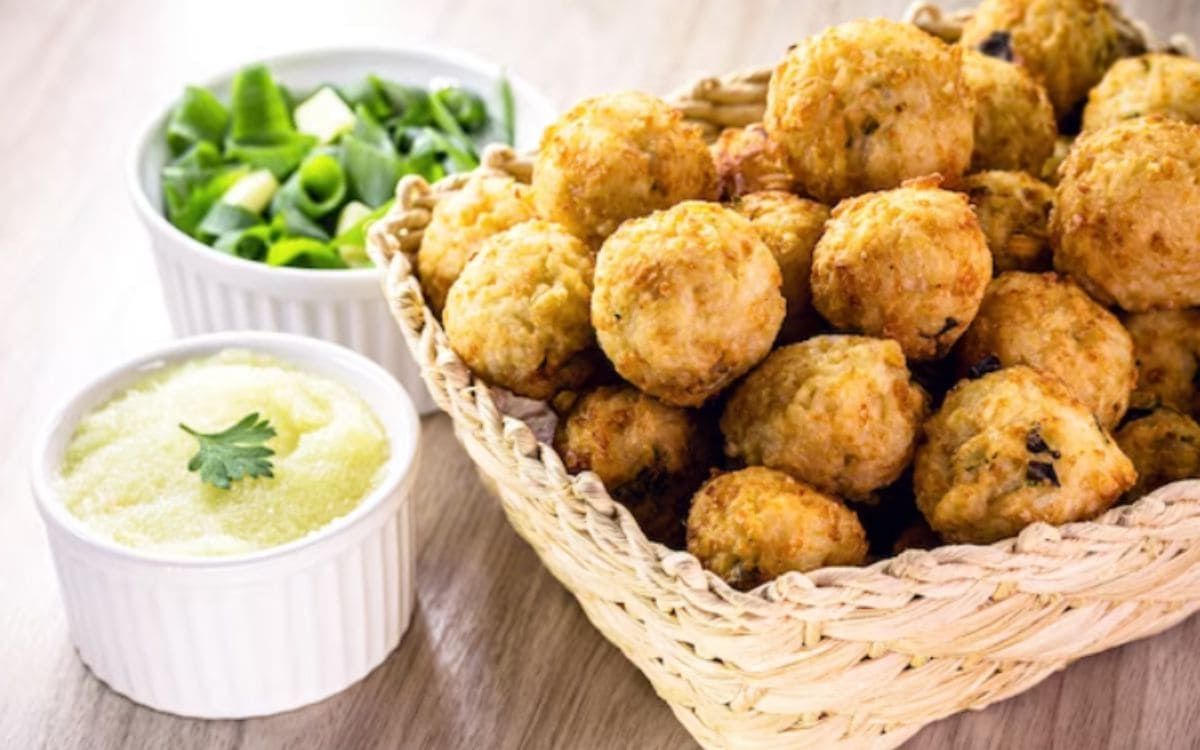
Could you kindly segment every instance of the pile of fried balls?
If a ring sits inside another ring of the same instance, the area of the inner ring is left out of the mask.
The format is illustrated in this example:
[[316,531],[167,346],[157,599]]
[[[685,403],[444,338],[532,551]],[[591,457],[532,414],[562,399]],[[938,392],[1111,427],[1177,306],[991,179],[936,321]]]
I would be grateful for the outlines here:
[[593,471],[653,540],[689,551],[730,586],[747,590],[786,572],[865,563],[909,548],[1005,540],[1029,524],[1083,521],[1167,483],[1200,471],[1200,133],[1200,61],[1135,49],[1122,39],[1112,7],[1098,0],[983,0],[953,44],[904,23],[878,19],[841,24],[792,46],[772,74],[763,122],[726,130],[711,144],[672,107],[647,93],[619,93],[582,100],[545,131],[529,186],[496,172],[482,172],[436,206],[414,263],[426,298],[458,356],[487,384],[550,404],[559,416],[553,444],[570,472]]

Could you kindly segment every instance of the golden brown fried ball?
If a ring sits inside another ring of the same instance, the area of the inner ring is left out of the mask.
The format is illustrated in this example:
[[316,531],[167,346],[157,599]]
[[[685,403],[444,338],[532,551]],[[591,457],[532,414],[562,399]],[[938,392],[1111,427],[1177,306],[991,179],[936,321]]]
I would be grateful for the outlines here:
[[1024,69],[1009,62],[968,49],[963,53],[963,76],[975,100],[974,131],[974,145],[971,163],[971,170],[1021,170],[1037,173],[1053,151],[1057,135],[1057,127],[1053,108],[1044,90]]
[[764,124],[768,133],[786,151],[791,171],[805,192],[827,203],[864,192],[896,187],[907,179],[937,172],[950,179],[962,174],[970,162],[973,140],[973,100],[961,74],[961,49],[951,47],[911,25],[880,19],[856,21],[833,27],[796,45],[776,68],[770,82]]
[[594,261],[590,248],[559,225],[535,219],[518,225],[486,240],[451,287],[443,314],[444,329],[453,349],[475,373],[489,383],[506,388],[519,395],[540,400],[548,399],[559,389],[580,387],[595,369],[598,355],[589,315]]
[[1115,63],[1089,95],[1088,102],[1083,114],[1083,131],[1093,131],[1128,119],[1155,114],[1192,123],[1200,123],[1200,61],[1188,57],[1156,53],[1123,59]]
[[823,494],[783,473],[762,467],[753,467],[716,476],[707,482],[694,497],[687,524],[687,549],[709,570],[735,588],[748,590],[790,571],[805,572],[828,566],[859,565],[865,561],[867,546],[865,533],[855,513],[833,497]]
[[1131,403],[1144,408],[1161,405],[1186,413],[1200,415],[1200,309],[1152,311],[1125,316],[1125,325],[1132,338],[1138,372],[1137,388]]
[[731,199],[750,193],[767,190],[790,190],[795,182],[787,167],[785,155],[780,147],[770,138],[761,124],[754,124],[744,128],[732,127],[724,129],[711,147],[722,198]]
[[1031,271],[1049,270],[1052,265],[1052,253],[1049,242],[1048,222],[1054,199],[1054,188],[1024,172],[1014,171],[987,171],[968,176],[963,183],[977,216],[993,258],[994,273],[1016,270]]
[[713,396],[767,355],[785,314],[779,266],[748,220],[720,204],[689,201],[641,219],[627,221],[603,243],[598,255],[591,314],[601,347],[621,376],[644,391],[674,406],[697,406]]
[[587,99],[574,106],[545,131],[535,163],[532,183],[535,204],[540,216],[557,222],[584,239],[595,244],[614,231],[621,222],[690,199],[715,199],[718,193],[713,159],[699,129],[683,121],[680,113],[659,99],[641,92],[626,92]]
[[1124,46],[1111,9],[1103,0],[982,0],[964,27],[960,44],[1021,64],[1044,86],[1057,114],[1060,118],[1085,97],[1109,67],[1123,52]]
[[1050,224],[1056,269],[1070,274],[1094,297],[1106,304],[1114,303],[1129,311],[1200,305],[1200,195],[1200,126],[1154,117],[1126,121],[1080,138],[1063,164]]
[[786,300],[787,313],[779,333],[779,341],[785,343],[799,340],[819,329],[823,325],[812,306],[810,277],[813,251],[829,216],[829,209],[822,204],[801,198],[783,191],[764,191],[745,195],[731,204],[735,211],[749,219],[754,229],[766,244],[779,265],[782,276],[781,292]]
[[720,420],[727,455],[753,465],[759,464],[784,471],[822,491],[857,499],[896,480],[912,459],[915,441],[928,404],[925,392],[912,382],[902,351],[895,341],[856,336],[826,335],[777,349],[737,387]]
[[1110,507],[1136,480],[1135,468],[1089,411],[1057,377],[1021,365],[998,370],[975,380],[963,381],[951,391],[941,409],[925,423],[926,442],[917,448],[914,476],[917,504],[933,529],[949,542],[988,543],[1014,535],[1027,525],[1039,521],[1054,524],[1090,519]]
[[1053,273],[1007,272],[989,284],[978,314],[959,343],[956,354],[960,377],[986,357],[996,357],[1002,366],[1025,364],[1057,376],[1070,387],[1076,397],[1111,430],[1124,414],[1137,379],[1132,338],[1116,317],[1091,299],[1071,280]]
[[869,194],[838,203],[814,252],[811,282],[814,306],[835,327],[898,340],[909,359],[935,359],[945,355],[974,317],[992,272],[992,258],[977,219],[964,194],[938,189],[936,180],[918,180],[897,189]]
[[1138,481],[1127,494],[1132,499],[1137,499],[1162,486],[1180,480],[1200,477],[1200,426],[1190,417],[1170,409],[1159,409],[1144,417],[1128,422],[1115,435],[1121,449],[1132,461],[1138,475]]
[[467,262],[478,250],[484,239],[535,217],[529,187],[507,176],[493,174],[472,176],[460,191],[453,193],[435,205],[429,223],[425,229],[417,256],[417,271],[426,300],[435,313],[441,313],[449,289]]
[[699,416],[693,411],[667,405],[628,386],[603,386],[583,394],[557,426],[554,445],[569,472],[594,471],[614,498],[628,507],[648,537],[677,548],[682,548],[688,505],[691,496],[704,480],[712,458],[709,437],[703,433]]

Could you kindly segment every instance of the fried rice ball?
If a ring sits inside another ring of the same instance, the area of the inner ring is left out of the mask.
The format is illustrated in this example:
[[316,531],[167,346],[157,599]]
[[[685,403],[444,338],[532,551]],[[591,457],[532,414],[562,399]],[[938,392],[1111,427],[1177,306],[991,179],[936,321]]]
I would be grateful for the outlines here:
[[989,284],[977,316],[959,342],[956,353],[959,375],[965,376],[970,368],[989,356],[997,358],[1001,366],[1025,364],[1057,376],[1067,383],[1074,394],[1107,428],[1113,428],[1124,414],[1137,379],[1133,343],[1129,333],[1115,316],[1091,299],[1071,280],[1053,273],[1008,272],[1001,275]]
[[1098,83],[1111,64],[1123,54],[1124,46],[1111,8],[1102,0],[982,0],[963,28],[960,44],[1023,65],[1045,89],[1060,119],[1086,96],[1090,88]]
[[1127,495],[1132,499],[1137,499],[1161,486],[1180,480],[1200,477],[1200,426],[1192,418],[1170,409],[1159,409],[1146,416],[1127,422],[1115,435],[1121,449],[1132,461],[1138,475],[1137,482]]
[[833,497],[823,494],[783,473],[762,467],[752,467],[717,476],[705,483],[693,499],[687,522],[687,548],[703,566],[735,588],[748,590],[790,571],[806,572],[828,566],[861,565],[866,559],[867,543],[865,533],[855,513]]
[[732,199],[746,194],[767,190],[791,190],[794,180],[789,172],[783,150],[769,137],[762,124],[754,124],[744,128],[732,127],[724,129],[710,148],[714,159],[721,196],[726,199]]
[[1137,480],[1133,465],[1090,412],[1057,377],[1020,364],[993,372],[975,380],[964,380],[950,392],[943,406],[925,424],[926,442],[917,448],[914,477],[917,504],[933,529],[948,542],[987,543],[1013,536],[1027,525],[1038,521],[1054,524],[1091,519],[1111,506]]
[[964,182],[964,188],[975,211],[993,257],[993,269],[996,274],[1016,270],[1031,271],[1049,270],[1052,265],[1052,253],[1049,242],[1048,221],[1054,201],[1054,189],[1023,171],[984,171],[967,177]]
[[1124,322],[1132,338],[1138,372],[1137,388],[1131,403],[1143,408],[1162,405],[1184,413],[1200,415],[1200,309],[1164,310],[1127,315]]
[[449,288],[486,238],[536,217],[529,188],[506,175],[473,175],[461,189],[436,204],[422,238],[416,261],[418,275],[425,298],[435,313],[441,313]]
[[898,340],[909,359],[938,359],[946,354],[974,317],[992,273],[992,257],[979,224],[966,195],[939,189],[935,180],[917,180],[897,189],[868,194],[838,203],[814,252],[811,280],[814,306],[835,327]]
[[993,169],[1026,171],[1036,173],[1052,153],[1057,136],[1057,127],[1053,108],[1044,90],[1024,69],[1009,62],[968,49],[963,53],[963,73],[967,86],[975,100],[974,129],[974,143],[971,165],[973,171]]
[[452,348],[474,372],[488,382],[532,399],[547,400],[559,389],[582,386],[597,366],[594,335],[588,314],[595,260],[588,246],[559,226],[543,220],[527,221],[486,240],[451,287],[443,314],[443,326]]
[[782,279],[781,291],[786,301],[786,315],[778,337],[779,342],[788,343],[802,339],[820,328],[822,323],[812,307],[810,277],[813,251],[829,216],[829,209],[822,204],[801,198],[783,191],[764,191],[745,195],[732,204],[734,210],[746,217],[771,252],[780,268]]
[[557,222],[586,241],[597,243],[614,231],[621,222],[690,199],[715,199],[718,193],[713,159],[699,129],[684,122],[680,113],[659,99],[641,92],[625,92],[587,99],[574,106],[545,131],[534,167],[532,185],[535,204],[540,216]]
[[867,191],[894,188],[907,179],[938,172],[950,180],[962,174],[970,163],[973,141],[973,100],[962,73],[961,49],[949,46],[909,24],[880,19],[854,21],[831,28],[794,46],[775,70],[770,82],[764,124],[768,133],[785,150],[791,171],[805,192],[828,204]]
[[751,465],[760,464],[786,472],[824,492],[857,499],[896,480],[912,458],[916,439],[927,408],[927,394],[912,381],[901,348],[895,341],[848,335],[825,335],[777,349],[739,385],[726,406],[720,422],[727,455]]
[[760,361],[768,353],[786,313],[779,266],[748,220],[734,211],[714,203],[688,201],[641,219],[627,221],[605,241],[598,254],[591,314],[601,348],[624,379],[670,405],[699,406]]
[[601,386],[582,395],[558,424],[553,444],[569,472],[594,471],[614,498],[628,507],[647,536],[675,548],[682,548],[688,506],[691,496],[705,479],[713,455],[697,412],[664,404],[630,386]]
[[1200,306],[1200,211],[1194,210],[1200,203],[1200,126],[1154,116],[1127,121],[1079,138],[1062,167],[1050,227],[1057,269],[1071,274],[1093,297],[1106,304],[1116,304],[1129,311]]
[[1111,67],[1097,86],[1090,92],[1083,116],[1083,128],[1085,132],[1097,130],[1128,119],[1155,114],[1192,123],[1200,123],[1200,61],[1177,55],[1155,53],[1120,60]]

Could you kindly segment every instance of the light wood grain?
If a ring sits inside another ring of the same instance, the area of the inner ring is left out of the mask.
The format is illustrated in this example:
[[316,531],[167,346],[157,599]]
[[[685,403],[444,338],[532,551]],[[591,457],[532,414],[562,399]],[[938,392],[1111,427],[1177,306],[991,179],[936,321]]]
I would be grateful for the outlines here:
[[[310,0],[282,4],[226,1],[79,3],[62,0],[0,1],[0,302],[0,581],[0,748],[212,747],[653,748],[691,747],[691,741],[637,671],[592,629],[573,600],[539,565],[535,555],[513,534],[455,442],[446,417],[426,418],[417,495],[419,604],[412,627],[393,656],[361,684],[323,703],[290,714],[244,722],[188,721],[140,708],[107,690],[81,666],[70,644],[47,549],[26,485],[31,433],[50,408],[91,372],[170,336],[145,239],[123,194],[125,152],[141,119],[176,93],[181,83],[261,54],[319,43],[375,41],[453,45],[508,64],[563,104],[589,93],[633,86],[663,92],[700,75],[767,63],[797,37],[856,15],[900,15],[904,1],[820,2],[614,0],[585,2],[460,0],[445,3],[367,2],[351,6]],[[1089,658],[1019,697],[985,711],[940,721],[915,737],[910,748],[1180,748],[1200,746],[1195,690],[1200,684],[1200,619],[1195,618],[1157,638]],[[1160,30],[1200,34],[1200,0],[1141,1],[1126,6]]]

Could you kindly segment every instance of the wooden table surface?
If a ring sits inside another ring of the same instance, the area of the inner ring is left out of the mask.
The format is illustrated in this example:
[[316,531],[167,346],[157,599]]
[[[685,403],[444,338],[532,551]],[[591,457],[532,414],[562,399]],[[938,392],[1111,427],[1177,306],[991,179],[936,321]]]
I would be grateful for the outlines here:
[[[811,2],[664,0],[373,2],[354,4],[297,0],[284,4],[221,0],[93,2],[0,0],[0,386],[0,748],[214,747],[671,748],[694,745],[641,675],[591,627],[572,598],[542,568],[477,480],[444,415],[426,419],[417,494],[419,604],[411,627],[396,653],[359,685],[323,703],[286,715],[241,722],[188,721],[144,709],[109,691],[82,667],[69,640],[43,532],[26,487],[31,434],[50,406],[93,372],[171,335],[145,238],[124,195],[123,163],[136,127],[152,107],[177,93],[183,83],[255,56],[308,44],[369,41],[452,45],[507,63],[563,106],[586,94],[636,86],[662,93],[698,76],[770,62],[792,41],[829,24],[863,15],[900,16],[905,1]],[[922,731],[908,747],[1177,748],[1200,746],[1200,619],[1194,618],[1161,636],[1084,660],[1025,694],[982,712],[949,718]],[[1143,0],[1125,5],[1156,28],[1200,35],[1200,0]]]

